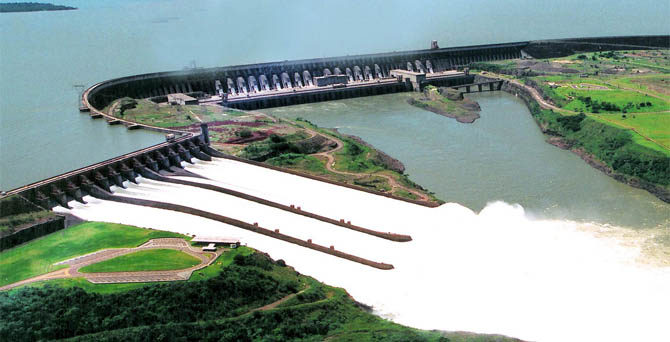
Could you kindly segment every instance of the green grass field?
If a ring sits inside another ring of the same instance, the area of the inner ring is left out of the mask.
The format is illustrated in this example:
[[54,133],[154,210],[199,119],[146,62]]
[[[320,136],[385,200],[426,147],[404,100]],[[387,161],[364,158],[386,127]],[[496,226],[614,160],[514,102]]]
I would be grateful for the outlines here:
[[78,271],[84,273],[109,272],[157,271],[174,270],[186,269],[199,264],[201,260],[181,251],[170,249],[151,249],[136,252],[120,256],[94,264],[82,268]]
[[[654,149],[664,153],[670,156],[670,113],[638,113],[634,115],[627,115],[625,119],[622,115],[593,115],[599,118],[622,127],[630,127],[634,128],[640,134],[634,135],[634,140],[637,143]],[[643,138],[648,137],[666,148],[660,147],[654,143]],[[637,139],[635,136],[640,136]]]
[[[628,113],[655,112],[666,111],[670,110],[670,104],[666,101],[639,93],[634,91],[617,89],[601,90],[577,89],[568,86],[557,88],[556,92],[567,100],[567,104],[562,108],[576,112],[595,113],[597,112],[589,107],[585,101],[578,99],[581,97],[585,98],[588,97],[594,101],[611,103],[623,109]],[[623,113],[621,110],[600,110],[600,112]],[[587,82],[591,85],[595,82]]]
[[652,95],[668,98],[670,97],[670,75],[666,74],[654,74],[650,75],[620,78],[609,81],[609,83],[630,89],[634,89],[648,93]]
[[0,254],[0,287],[8,284],[66,267],[65,265],[56,266],[52,264],[74,257],[94,252],[101,249],[110,248],[136,247],[151,239],[169,237],[177,237],[189,239],[189,237],[175,233],[152,230],[117,224],[93,222],[87,222],[51,234],[44,237],[2,252]]
[[[148,285],[155,284],[151,282],[143,283],[96,284],[94,284],[88,281],[84,278],[69,278],[67,279],[58,279],[33,283],[23,286],[24,287],[42,287],[48,285],[66,288],[79,287],[88,292],[103,294],[118,293],[134,289],[141,288]],[[230,250],[218,257],[216,261],[208,266],[193,273],[188,282],[200,281],[212,278],[216,276],[225,268],[232,264],[235,256],[239,254],[246,256],[254,253],[253,249],[242,246],[235,249]],[[19,287],[10,291],[17,291],[23,287]]]
[[[160,105],[148,100],[140,99],[136,99],[137,104],[135,108],[126,110],[121,117],[118,106],[113,115],[124,119],[146,124],[161,127],[175,127],[186,126],[199,123],[198,118],[205,122],[221,120],[227,120],[236,117],[242,116],[247,114],[243,112],[232,110],[223,110],[225,109],[210,106],[190,105],[184,105],[172,106],[164,104]],[[113,105],[113,103],[102,110],[108,114]]]

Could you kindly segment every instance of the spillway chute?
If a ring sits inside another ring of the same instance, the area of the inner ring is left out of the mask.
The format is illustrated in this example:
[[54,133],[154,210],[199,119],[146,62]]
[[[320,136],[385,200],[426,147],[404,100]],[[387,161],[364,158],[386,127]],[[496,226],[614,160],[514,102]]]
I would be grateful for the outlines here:
[[329,70],[331,69],[325,68],[323,70],[323,76],[328,76],[332,75],[332,72]]
[[407,70],[413,72],[414,70],[413,66],[411,62],[407,62],[406,65]]
[[356,81],[362,81],[364,80],[362,72],[360,67],[358,66],[354,66],[354,77]]
[[425,70],[423,65],[420,60],[415,60],[415,65],[417,72],[425,73]]
[[271,87],[265,74],[261,74],[259,77],[260,88],[266,91],[270,91],[271,89]]
[[301,80],[300,74],[299,72],[295,72],[294,75],[295,86],[301,88],[303,87],[303,84]]
[[272,77],[272,83],[274,86],[276,90],[281,90],[282,88],[281,84],[280,79],[276,74],[273,74]]
[[378,64],[374,64],[375,73],[377,76],[377,78],[384,78],[383,73],[379,65]]
[[352,72],[350,68],[347,67],[345,71],[348,78],[349,78],[349,82],[353,82],[354,81],[354,77]]
[[291,80],[287,72],[284,72],[281,74],[282,84],[284,88],[289,88],[289,89],[293,87],[292,84]]
[[224,92],[221,81],[220,80],[216,80],[215,83],[215,87],[217,94],[221,97],[223,97],[224,93]]
[[342,75],[342,72],[340,68],[339,67],[335,67],[337,68],[334,68],[333,73],[334,71],[334,75]]
[[432,64],[430,60],[426,60],[426,67],[431,74],[435,72],[434,71]]
[[245,79],[241,76],[237,78],[237,85],[238,93],[241,93],[248,94],[248,91]]
[[255,93],[257,93],[259,92],[259,88],[257,80],[255,77],[255,76],[252,75],[248,77],[248,82],[249,90]]
[[305,86],[313,86],[313,81],[310,73],[308,70],[304,70],[306,71],[303,71],[303,81],[305,82]]
[[372,75],[371,69],[370,67],[366,65],[364,68],[364,73],[366,81],[367,80],[373,80],[374,78],[373,73]]
[[231,78],[227,78],[227,84],[228,92],[229,94],[234,96],[238,94],[237,93],[235,84]]

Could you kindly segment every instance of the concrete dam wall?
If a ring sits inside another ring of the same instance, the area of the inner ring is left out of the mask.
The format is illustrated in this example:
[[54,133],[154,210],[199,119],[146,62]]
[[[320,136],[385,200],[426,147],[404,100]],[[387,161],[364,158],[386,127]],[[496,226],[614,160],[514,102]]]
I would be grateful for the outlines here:
[[[121,97],[142,98],[151,98],[158,102],[165,101],[168,94],[183,93],[210,102],[222,102],[230,108],[253,109],[372,95],[411,90],[411,85],[390,75],[393,69],[426,74],[425,83],[450,86],[471,83],[472,79],[465,75],[445,74],[449,71],[461,69],[473,62],[505,60],[527,56],[538,58],[560,57],[580,52],[616,50],[670,48],[670,35],[656,36],[601,37],[545,40],[434,49],[286,61],[155,73],[124,77],[98,83],[85,92],[84,107],[103,108],[112,101]],[[345,82],[339,85],[319,86],[331,77],[338,77]]]

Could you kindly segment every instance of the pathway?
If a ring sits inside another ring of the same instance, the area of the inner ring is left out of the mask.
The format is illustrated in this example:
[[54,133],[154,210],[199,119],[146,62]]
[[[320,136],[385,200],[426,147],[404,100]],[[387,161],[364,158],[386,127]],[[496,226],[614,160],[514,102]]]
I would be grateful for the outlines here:
[[[550,109],[556,111],[560,113],[564,113],[568,115],[575,115],[579,113],[571,111],[557,107],[543,98],[535,88],[526,85],[516,80],[507,78],[505,79],[509,82],[526,89],[530,93],[533,98],[542,108],[546,109]],[[628,129],[639,135],[645,139],[659,146],[664,149],[669,149],[669,147],[647,136],[642,134],[634,127],[625,125],[608,119],[602,116],[595,116],[612,124],[623,128]],[[489,73],[498,76],[502,76],[494,73]],[[636,114],[635,112],[630,114]]]
[[337,170],[334,168],[336,160],[333,154],[337,152],[343,148],[344,144],[341,140],[335,137],[322,134],[308,128],[303,128],[310,133],[312,137],[316,135],[320,135],[327,139],[334,141],[337,145],[336,147],[328,151],[312,154],[314,156],[326,157],[326,167],[328,171],[338,174],[359,177],[372,176],[372,175],[381,177],[387,179],[391,187],[391,192],[398,189],[401,189],[415,195],[423,201],[430,202],[430,198],[426,195],[418,191],[406,187],[398,183],[396,179],[388,175],[376,173],[369,174],[367,173],[355,173]]
[[[220,248],[215,252],[203,252],[194,248],[185,240],[178,238],[161,238],[150,240],[138,247],[132,248],[105,249],[56,263],[55,265],[69,265],[69,268],[62,269],[0,287],[0,291],[6,290],[31,283],[46,280],[82,277],[95,284],[112,283],[150,282],[188,280],[193,272],[210,265],[222,252],[224,248]],[[189,268],[179,270],[159,271],[119,272],[89,273],[78,272],[83,267],[104,261],[119,256],[150,249],[172,249],[181,251],[200,259],[200,264]]]

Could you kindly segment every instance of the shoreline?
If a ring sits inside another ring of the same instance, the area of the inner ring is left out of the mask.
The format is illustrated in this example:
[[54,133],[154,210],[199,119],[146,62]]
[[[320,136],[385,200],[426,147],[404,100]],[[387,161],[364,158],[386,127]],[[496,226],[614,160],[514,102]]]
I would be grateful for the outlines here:
[[477,102],[464,97],[464,93],[447,87],[438,87],[428,86],[419,94],[413,94],[406,100],[409,105],[450,118],[455,119],[457,122],[469,124],[473,123],[482,116],[478,113],[481,109]]
[[530,105],[531,101],[541,107],[541,104],[530,94],[529,90],[514,83],[506,81],[501,90],[507,93],[521,98],[525,104],[538,127],[546,138],[545,142],[564,150],[568,150],[577,155],[585,162],[592,167],[604,173],[617,181],[638,189],[644,190],[666,203],[670,203],[670,191],[659,185],[648,182],[633,176],[628,176],[615,171],[605,163],[597,158],[594,154],[588,152],[582,148],[573,148],[574,144],[568,141],[563,137],[548,133],[548,131],[537,118],[533,114]]

